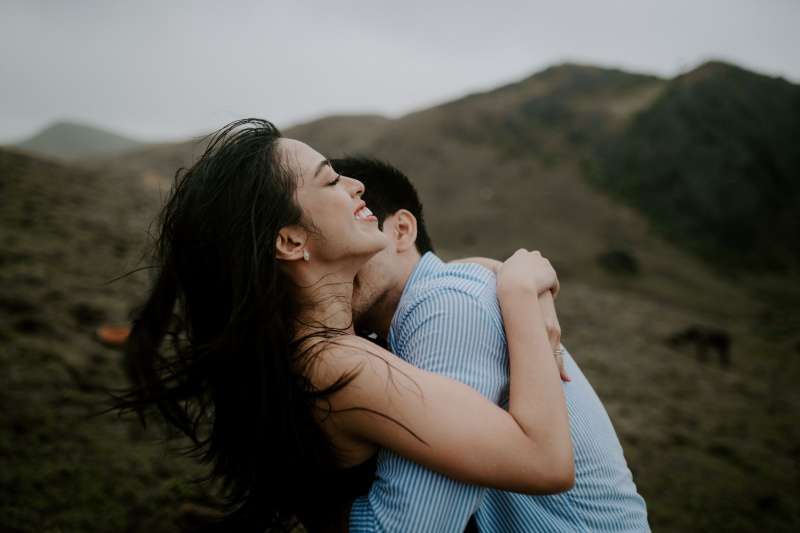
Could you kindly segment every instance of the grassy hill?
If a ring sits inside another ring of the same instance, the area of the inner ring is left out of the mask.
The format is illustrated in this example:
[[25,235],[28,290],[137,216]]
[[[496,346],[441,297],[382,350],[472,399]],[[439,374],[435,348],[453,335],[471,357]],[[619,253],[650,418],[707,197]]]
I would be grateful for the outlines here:
[[32,137],[17,144],[18,147],[53,156],[69,159],[88,156],[122,152],[144,146],[144,143],[95,127],[69,122],[58,122],[46,128]]
[[145,436],[135,424],[120,421],[114,414],[98,415],[106,408],[107,396],[96,387],[120,387],[123,383],[118,351],[96,342],[95,329],[103,323],[127,324],[129,312],[146,285],[143,272],[114,283],[108,282],[134,268],[146,242],[146,228],[159,202],[158,192],[119,175],[99,173],[0,148],[0,530],[10,532],[71,531],[168,531],[186,495],[196,493],[185,480],[193,473],[190,466],[167,458],[154,433]]
[[782,79],[774,79],[721,63],[709,63],[670,82],[658,101],[640,113],[621,136],[608,138],[602,147],[600,162],[593,168],[592,177],[599,186],[616,194],[648,215],[660,229],[707,259],[747,268],[800,271],[800,172],[800,88]]
[[[285,135],[302,139],[330,156],[363,153],[387,159],[409,173],[421,192],[434,242],[444,259],[476,254],[504,257],[519,247],[538,248],[555,263],[563,286],[557,303],[565,343],[595,387],[615,424],[640,491],[647,500],[653,531],[795,531],[800,525],[800,394],[795,386],[800,376],[800,280],[781,272],[723,275],[673,241],[666,241],[641,212],[600,191],[584,174],[609,140],[622,138],[674,90],[676,81],[576,65],[561,65],[509,86],[391,120],[379,117],[331,117],[287,130]],[[0,148],[0,529],[7,531],[173,531],[172,520],[205,494],[186,481],[199,470],[164,453],[157,427],[143,433],[136,425],[109,415],[94,416],[106,398],[93,385],[121,386],[118,352],[97,342],[94,329],[102,323],[123,323],[145,291],[147,272],[140,272],[112,283],[107,282],[138,267],[148,226],[177,167],[191,162],[202,149],[195,141],[140,149],[79,164],[59,163]],[[694,329],[725,332],[731,342],[731,365],[722,366],[712,350],[704,360],[691,343],[674,346],[668,339]]]

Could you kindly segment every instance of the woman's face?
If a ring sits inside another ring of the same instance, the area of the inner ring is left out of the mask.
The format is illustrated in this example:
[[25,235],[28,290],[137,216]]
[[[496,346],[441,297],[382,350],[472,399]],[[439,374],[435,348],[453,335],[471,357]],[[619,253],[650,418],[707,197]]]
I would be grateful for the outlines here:
[[312,259],[332,261],[363,256],[367,258],[384,249],[388,243],[388,239],[378,228],[378,222],[361,199],[364,189],[362,182],[337,174],[333,169],[327,159],[304,143],[289,139],[280,139],[278,143],[283,157],[295,179],[297,199],[306,220],[311,222],[313,228],[306,246]]

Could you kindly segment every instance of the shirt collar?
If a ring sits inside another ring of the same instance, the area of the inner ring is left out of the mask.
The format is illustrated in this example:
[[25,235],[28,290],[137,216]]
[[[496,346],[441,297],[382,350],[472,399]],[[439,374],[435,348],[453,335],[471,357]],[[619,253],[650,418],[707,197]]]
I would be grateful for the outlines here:
[[403,292],[404,296],[409,287],[418,282],[433,275],[434,271],[444,264],[433,252],[426,252],[420,259],[415,266]]
[[[420,259],[415,266],[409,279],[398,302],[398,308],[399,310],[400,304],[409,292],[411,287],[420,282],[432,276],[436,270],[444,264],[433,252],[426,252]],[[390,328],[389,335],[387,339],[388,343],[393,346],[393,339],[396,326],[395,321],[398,320],[397,308],[390,324]]]

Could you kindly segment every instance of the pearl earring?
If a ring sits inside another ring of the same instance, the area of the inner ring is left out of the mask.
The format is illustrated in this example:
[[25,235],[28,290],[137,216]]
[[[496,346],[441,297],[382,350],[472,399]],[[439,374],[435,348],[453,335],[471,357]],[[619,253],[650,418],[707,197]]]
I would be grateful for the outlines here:
[[304,250],[303,253],[303,260],[307,262],[308,262],[310,258],[309,254],[307,250]]

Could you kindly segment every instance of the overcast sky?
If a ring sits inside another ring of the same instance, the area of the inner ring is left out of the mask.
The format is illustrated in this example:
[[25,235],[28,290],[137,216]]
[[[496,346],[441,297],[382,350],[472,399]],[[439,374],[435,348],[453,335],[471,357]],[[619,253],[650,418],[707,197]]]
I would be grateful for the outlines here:
[[25,138],[56,120],[70,120],[102,127],[142,140],[177,140],[209,132],[236,118],[258,116],[284,127],[331,114],[377,113],[393,117],[513,82],[558,63],[569,61],[671,77],[711,59],[719,59],[800,84],[800,0],[307,0],[129,0],[0,0],[0,144]]

